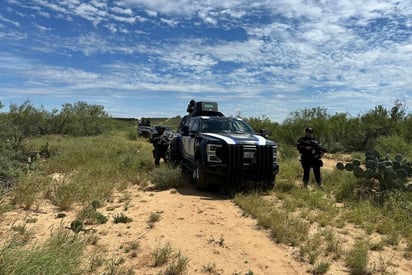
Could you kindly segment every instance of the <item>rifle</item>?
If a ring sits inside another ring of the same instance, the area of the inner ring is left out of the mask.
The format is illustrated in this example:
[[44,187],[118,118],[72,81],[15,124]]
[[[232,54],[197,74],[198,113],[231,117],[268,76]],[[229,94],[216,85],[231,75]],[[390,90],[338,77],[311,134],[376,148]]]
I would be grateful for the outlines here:
[[[312,149],[311,153],[315,159],[320,159],[324,152],[325,153],[328,151],[316,140],[301,140],[300,142],[300,146],[304,147],[308,146],[312,147]],[[304,152],[300,152],[303,154],[304,154]]]
[[173,136],[169,134],[163,133],[164,134],[154,136],[151,141],[154,145],[163,145],[165,146],[170,144],[173,138]]

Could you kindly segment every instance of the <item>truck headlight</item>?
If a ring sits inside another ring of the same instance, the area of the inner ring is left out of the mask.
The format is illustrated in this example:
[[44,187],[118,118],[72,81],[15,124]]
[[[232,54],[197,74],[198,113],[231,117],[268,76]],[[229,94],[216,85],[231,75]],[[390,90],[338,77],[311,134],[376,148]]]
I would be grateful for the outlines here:
[[217,152],[222,146],[223,145],[213,144],[208,144],[206,145],[207,161],[210,162],[214,162],[218,163],[223,161],[217,156]]

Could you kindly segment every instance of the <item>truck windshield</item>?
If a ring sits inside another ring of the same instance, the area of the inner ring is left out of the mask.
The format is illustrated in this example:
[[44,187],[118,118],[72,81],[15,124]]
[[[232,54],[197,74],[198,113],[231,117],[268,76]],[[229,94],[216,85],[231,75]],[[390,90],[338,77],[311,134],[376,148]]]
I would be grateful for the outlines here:
[[218,133],[239,134],[255,134],[254,130],[246,123],[244,121],[233,119],[206,119],[201,121],[201,132],[212,133]]

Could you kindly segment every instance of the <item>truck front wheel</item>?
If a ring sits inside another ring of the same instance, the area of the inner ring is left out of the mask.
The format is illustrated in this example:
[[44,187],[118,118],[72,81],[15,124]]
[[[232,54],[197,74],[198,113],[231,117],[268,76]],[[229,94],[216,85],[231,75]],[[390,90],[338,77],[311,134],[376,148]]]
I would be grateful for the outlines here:
[[276,177],[275,175],[272,179],[265,180],[264,183],[264,190],[267,191],[272,191],[275,185]]
[[203,190],[206,188],[207,184],[207,174],[204,168],[202,161],[199,159],[197,159],[196,162],[196,166],[193,170],[193,181],[194,185],[197,190]]

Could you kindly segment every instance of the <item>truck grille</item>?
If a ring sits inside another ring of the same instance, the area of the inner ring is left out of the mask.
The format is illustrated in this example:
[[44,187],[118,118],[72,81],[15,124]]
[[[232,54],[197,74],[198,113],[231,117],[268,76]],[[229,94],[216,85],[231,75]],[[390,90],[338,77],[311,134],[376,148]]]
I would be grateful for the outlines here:
[[230,145],[227,148],[228,152],[227,157],[227,181],[234,184],[240,183],[244,179],[259,181],[268,180],[272,179],[273,169],[273,146],[252,146]]
[[228,182],[235,183],[241,182],[241,181],[243,177],[243,148],[240,146],[233,145],[229,145],[228,149],[227,172],[227,178]]
[[256,168],[256,172],[257,180],[267,180],[271,179],[273,172],[273,150],[272,146],[257,146]]

